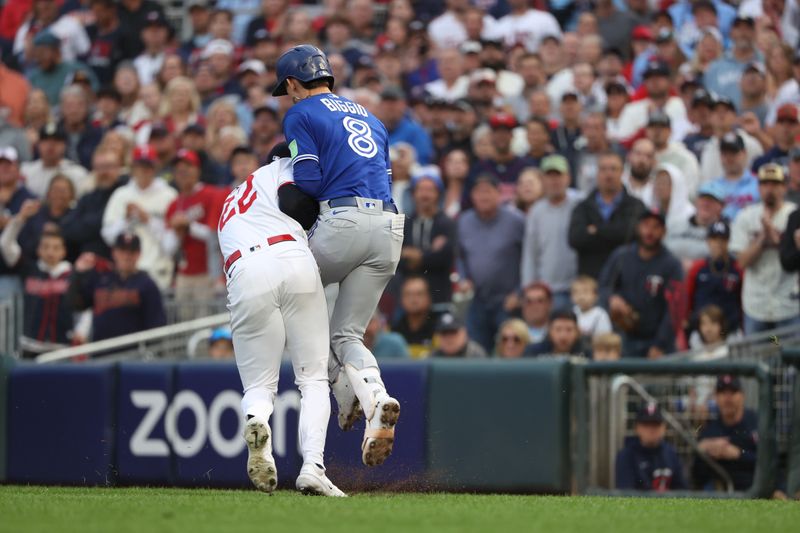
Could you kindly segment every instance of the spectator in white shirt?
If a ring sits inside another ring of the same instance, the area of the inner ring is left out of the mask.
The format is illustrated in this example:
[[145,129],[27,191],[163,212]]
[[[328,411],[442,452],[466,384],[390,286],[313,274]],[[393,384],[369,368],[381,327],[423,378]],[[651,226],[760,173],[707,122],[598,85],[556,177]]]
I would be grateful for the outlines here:
[[[468,39],[467,22],[467,14],[470,9],[469,0],[446,0],[445,3],[447,8],[444,13],[432,20],[428,27],[428,34],[431,41],[437,48],[456,48]],[[488,15],[482,15],[480,37],[486,36],[487,32],[492,30],[495,23],[494,19]],[[472,17],[477,17],[473,12]]]
[[437,68],[440,75],[440,79],[426,84],[425,89],[435,98],[451,102],[466,97],[469,86],[469,81],[468,77],[464,75],[463,57],[456,48],[445,48],[437,52]]
[[151,146],[138,146],[134,151],[131,182],[117,189],[111,196],[104,212],[101,234],[105,242],[110,246],[114,244],[118,236],[127,231],[134,232],[141,242],[141,255],[136,266],[150,275],[161,290],[165,290],[171,283],[174,265],[172,258],[161,248],[161,236],[165,231],[164,216],[169,205],[177,197],[177,192],[162,179],[156,177],[157,154]]
[[730,249],[737,257],[738,262],[745,271],[742,295],[742,304],[744,312],[744,330],[747,335],[800,323],[798,312],[798,276],[794,273],[783,270],[780,260],[779,248],[781,233],[785,230],[789,216],[797,207],[794,203],[785,201],[786,187],[782,167],[776,164],[766,164],[759,171],[759,192],[762,200],[741,210],[733,222]]
[[521,43],[528,52],[537,52],[544,37],[553,36],[560,38],[562,34],[560,26],[554,16],[548,12],[529,8],[529,0],[509,0],[508,2],[511,12],[497,21],[493,34],[505,39],[506,46],[511,47]]
[[163,64],[171,32],[169,24],[160,11],[152,11],[147,14],[144,27],[141,32],[141,39],[144,45],[144,49],[141,54],[134,59],[133,63],[136,69],[141,85],[148,85],[155,80]]
[[25,179],[25,186],[39,198],[44,198],[51,179],[55,176],[60,174],[68,178],[72,183],[78,198],[88,191],[91,187],[89,176],[87,171],[83,166],[65,158],[67,135],[63,128],[54,122],[50,122],[40,130],[37,148],[39,159],[21,164],[21,172]]
[[676,166],[685,180],[685,188],[690,198],[693,198],[699,185],[699,165],[696,158],[681,142],[671,141],[671,122],[669,116],[662,111],[656,110],[650,113],[646,130],[646,137],[654,144],[656,163],[661,164],[670,164]]

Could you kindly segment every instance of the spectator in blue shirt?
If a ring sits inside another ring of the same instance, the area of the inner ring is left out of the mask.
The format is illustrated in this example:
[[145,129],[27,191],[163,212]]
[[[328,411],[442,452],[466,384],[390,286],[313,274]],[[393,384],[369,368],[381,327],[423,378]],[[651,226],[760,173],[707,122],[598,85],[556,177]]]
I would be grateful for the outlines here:
[[693,56],[694,48],[701,35],[701,30],[706,27],[718,27],[724,38],[724,43],[727,47],[731,28],[736,17],[736,9],[722,0],[682,0],[669,7],[668,12],[671,17],[678,36],[680,45],[683,52],[688,58]]
[[755,35],[755,21],[749,17],[736,17],[731,28],[731,48],[729,52],[709,65],[703,75],[703,81],[707,90],[714,94],[725,97],[733,101],[737,108],[741,108],[741,101],[740,80],[745,69],[749,64],[763,60],[756,48]]
[[422,126],[409,116],[407,109],[406,99],[402,89],[395,87],[388,87],[381,94],[381,102],[379,108],[378,115],[388,130],[389,136],[389,145],[391,146],[399,142],[407,142],[415,148],[418,162],[423,165],[430,164],[433,153],[433,146],[430,136]]
[[728,132],[721,138],[719,146],[724,174],[712,182],[723,191],[725,198],[725,206],[723,210],[723,216],[729,220],[733,220],[741,209],[760,200],[757,178],[746,168],[747,160],[747,155],[744,142],[741,136],[734,132]]
[[615,488],[623,490],[631,490],[664,492],[670,490],[682,490],[687,488],[682,465],[674,447],[664,440],[666,428],[662,413],[655,403],[646,403],[640,407],[636,416],[635,427],[636,436],[626,438],[624,448],[618,452],[615,465]]

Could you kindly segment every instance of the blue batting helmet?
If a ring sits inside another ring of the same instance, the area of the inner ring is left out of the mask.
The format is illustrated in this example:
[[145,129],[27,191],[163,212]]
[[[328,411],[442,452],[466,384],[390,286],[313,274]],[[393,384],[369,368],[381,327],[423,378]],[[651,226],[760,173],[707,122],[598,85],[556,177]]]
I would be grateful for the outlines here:
[[331,67],[325,54],[317,47],[307,44],[294,47],[282,54],[278,60],[276,68],[278,82],[272,93],[273,96],[279,96],[286,95],[286,80],[291,77],[303,82],[308,82],[320,79],[326,79],[331,90],[333,89],[334,79]]

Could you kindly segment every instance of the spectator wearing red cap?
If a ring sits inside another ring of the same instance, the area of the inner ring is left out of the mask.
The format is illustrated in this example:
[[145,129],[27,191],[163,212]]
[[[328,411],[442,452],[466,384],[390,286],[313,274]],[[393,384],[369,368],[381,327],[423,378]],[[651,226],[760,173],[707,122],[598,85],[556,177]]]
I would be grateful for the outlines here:
[[800,121],[798,115],[798,105],[791,103],[787,103],[782,105],[778,110],[776,123],[772,130],[775,144],[761,156],[754,160],[751,169],[755,174],[764,165],[768,163],[776,163],[784,167],[788,168],[789,158],[789,152],[798,145],[797,141],[800,136]]
[[178,196],[167,208],[165,219],[167,229],[162,238],[162,247],[167,254],[176,257],[177,273],[175,280],[175,299],[181,306],[179,310],[180,320],[188,320],[194,318],[203,312],[202,305],[212,299],[214,283],[209,274],[209,249],[214,249],[216,237],[216,224],[219,219],[221,209],[220,192],[214,187],[200,183],[201,163],[199,156],[191,150],[181,149],[177,154],[174,163],[174,182],[178,190]]
[[127,231],[135,233],[142,244],[138,267],[148,273],[162,290],[168,287],[172,279],[173,265],[172,258],[162,249],[160,241],[165,228],[164,219],[165,213],[177,194],[163,179],[156,177],[157,154],[151,146],[138,146],[134,151],[130,182],[116,190],[111,196],[104,212],[101,234],[108,245],[112,245],[119,235]]

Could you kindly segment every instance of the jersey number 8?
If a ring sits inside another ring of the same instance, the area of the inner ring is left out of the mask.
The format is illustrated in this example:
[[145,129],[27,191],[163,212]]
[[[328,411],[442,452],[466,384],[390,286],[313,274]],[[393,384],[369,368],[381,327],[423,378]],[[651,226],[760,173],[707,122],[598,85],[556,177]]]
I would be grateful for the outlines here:
[[368,124],[364,121],[351,117],[347,117],[343,119],[343,126],[350,134],[347,141],[352,150],[358,155],[365,158],[372,158],[377,154],[378,148],[376,143],[372,136],[372,132]]

